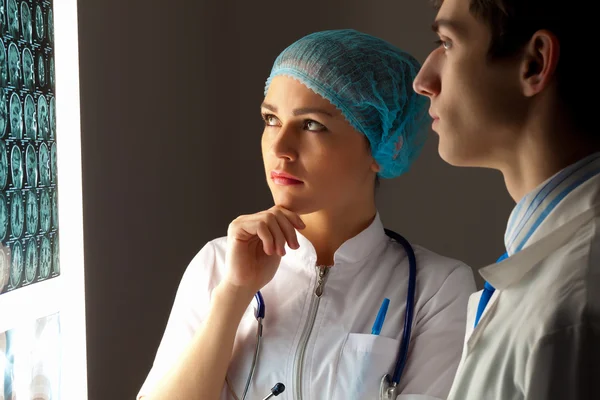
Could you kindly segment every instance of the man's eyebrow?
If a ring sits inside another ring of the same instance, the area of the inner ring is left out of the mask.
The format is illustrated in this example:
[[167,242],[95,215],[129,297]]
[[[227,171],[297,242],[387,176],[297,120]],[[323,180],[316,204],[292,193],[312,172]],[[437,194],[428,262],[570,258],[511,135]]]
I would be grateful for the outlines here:
[[435,33],[439,33],[440,28],[442,27],[449,30],[455,34],[459,36],[464,36],[464,29],[460,25],[453,21],[446,19],[438,19],[430,26]]

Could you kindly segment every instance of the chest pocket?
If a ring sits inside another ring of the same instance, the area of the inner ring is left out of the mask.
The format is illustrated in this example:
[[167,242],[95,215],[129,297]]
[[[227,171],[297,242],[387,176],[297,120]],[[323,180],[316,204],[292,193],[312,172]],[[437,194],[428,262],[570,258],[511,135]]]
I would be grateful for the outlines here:
[[385,374],[392,374],[396,361],[400,340],[369,334],[350,333],[342,349],[337,368],[336,384],[333,390],[333,400],[365,400],[378,399],[381,380]]

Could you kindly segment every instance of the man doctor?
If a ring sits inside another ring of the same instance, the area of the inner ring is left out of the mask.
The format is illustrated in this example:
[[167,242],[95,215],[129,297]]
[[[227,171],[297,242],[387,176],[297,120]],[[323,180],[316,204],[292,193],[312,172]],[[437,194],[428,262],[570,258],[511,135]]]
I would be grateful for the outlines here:
[[439,154],[451,165],[493,168],[503,173],[507,189],[517,204],[509,218],[505,236],[506,257],[479,271],[486,281],[485,289],[471,296],[468,308],[467,332],[461,362],[449,396],[451,400],[515,399],[540,400],[570,400],[597,399],[600,391],[600,219],[600,146],[595,117],[597,101],[585,98],[598,93],[598,79],[588,72],[593,64],[584,57],[596,48],[595,14],[585,9],[586,2],[575,0],[567,4],[557,0],[442,0],[433,27],[439,37],[439,47],[432,51],[414,82],[415,91],[430,98],[430,114],[434,119],[433,128],[439,135]]

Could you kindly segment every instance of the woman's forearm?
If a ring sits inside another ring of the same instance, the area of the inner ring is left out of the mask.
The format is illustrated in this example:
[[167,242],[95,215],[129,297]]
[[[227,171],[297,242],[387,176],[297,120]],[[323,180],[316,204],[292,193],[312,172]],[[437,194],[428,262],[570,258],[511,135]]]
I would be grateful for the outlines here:
[[171,370],[159,383],[153,392],[146,397],[147,400],[217,400],[221,393],[230,361],[235,337],[240,321],[254,294],[223,282],[215,288],[208,315],[190,344],[177,363]]

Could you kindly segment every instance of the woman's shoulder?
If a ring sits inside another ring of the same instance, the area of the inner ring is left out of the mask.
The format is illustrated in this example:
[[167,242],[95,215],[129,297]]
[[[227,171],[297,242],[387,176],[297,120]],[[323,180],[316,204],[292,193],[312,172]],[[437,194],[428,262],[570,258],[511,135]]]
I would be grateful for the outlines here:
[[[475,290],[475,282],[472,268],[463,261],[456,258],[438,253],[428,248],[415,244],[411,244],[415,253],[417,272],[420,281],[439,288],[450,281],[457,281],[463,283],[459,286],[464,286],[469,290]],[[394,243],[399,248],[396,250],[404,252],[404,250],[400,244]]]
[[471,271],[471,268],[463,261],[450,256],[441,254],[428,248],[418,245],[413,245],[416,257],[422,261],[422,267],[425,269],[429,269],[437,271],[444,271],[451,273],[455,270],[459,269]]
[[210,288],[216,286],[223,276],[225,265],[226,237],[219,237],[205,243],[202,247],[196,254],[188,265],[183,276],[182,281],[190,281],[198,283],[203,282]]
[[429,280],[442,291],[447,291],[455,293],[470,294],[476,291],[476,285],[474,277],[473,269],[463,261],[449,256],[443,255],[421,246],[416,246],[417,258],[423,260],[421,263],[422,275]]

